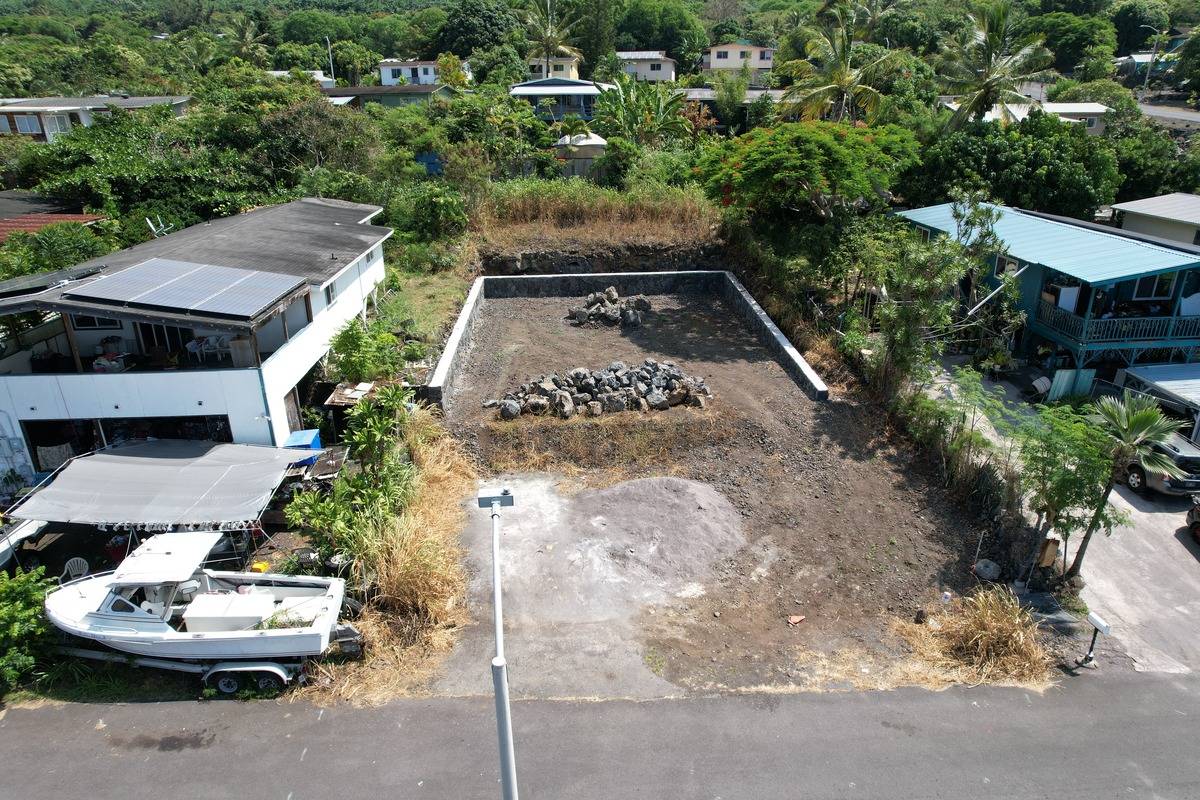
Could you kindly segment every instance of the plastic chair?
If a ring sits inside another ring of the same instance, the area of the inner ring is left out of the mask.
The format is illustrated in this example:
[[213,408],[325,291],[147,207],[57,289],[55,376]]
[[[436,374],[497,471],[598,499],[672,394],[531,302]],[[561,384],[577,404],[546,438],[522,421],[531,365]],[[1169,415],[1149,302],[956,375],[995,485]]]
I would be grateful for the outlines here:
[[73,557],[66,562],[63,573],[60,577],[60,583],[62,583],[82,577],[88,574],[89,568],[88,562],[83,557]]

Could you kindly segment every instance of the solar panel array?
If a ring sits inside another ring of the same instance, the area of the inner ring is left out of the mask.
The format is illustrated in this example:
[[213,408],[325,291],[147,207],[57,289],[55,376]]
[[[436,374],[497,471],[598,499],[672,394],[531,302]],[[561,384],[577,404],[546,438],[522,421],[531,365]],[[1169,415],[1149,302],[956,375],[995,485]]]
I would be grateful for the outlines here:
[[126,305],[188,311],[249,319],[264,311],[287,294],[303,285],[304,279],[297,276],[159,258],[153,258],[70,290],[65,296],[94,300],[116,302]]

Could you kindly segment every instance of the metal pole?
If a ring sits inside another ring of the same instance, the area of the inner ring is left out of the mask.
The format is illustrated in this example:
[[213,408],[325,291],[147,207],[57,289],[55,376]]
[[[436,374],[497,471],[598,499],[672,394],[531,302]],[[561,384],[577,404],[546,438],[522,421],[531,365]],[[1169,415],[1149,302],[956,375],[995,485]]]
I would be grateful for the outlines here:
[[503,617],[501,583],[500,534],[500,508],[504,505],[513,505],[512,495],[506,489],[500,496],[479,498],[480,507],[490,507],[492,528],[492,566],[494,623],[496,654],[490,663],[494,689],[502,791],[503,800],[518,800],[515,753],[513,738],[507,670],[504,647]]
[[1157,51],[1159,33],[1157,29],[1147,25],[1143,25],[1139,27],[1153,30],[1155,34],[1153,44],[1150,60],[1147,66],[1146,73],[1143,83],[1142,90],[1143,100],[1148,88],[1150,77]]
[[328,62],[330,70],[330,78],[336,80],[336,77],[334,69],[334,65],[330,40],[328,36],[325,36],[327,47]]

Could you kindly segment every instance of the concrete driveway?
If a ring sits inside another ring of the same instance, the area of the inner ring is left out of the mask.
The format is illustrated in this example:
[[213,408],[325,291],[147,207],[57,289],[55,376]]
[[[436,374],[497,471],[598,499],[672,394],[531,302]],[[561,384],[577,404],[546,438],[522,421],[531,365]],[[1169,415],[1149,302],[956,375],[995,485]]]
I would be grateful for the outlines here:
[[1120,486],[1113,496],[1113,502],[1130,514],[1132,526],[1115,531],[1111,537],[1098,536],[1090,545],[1083,570],[1086,586],[1082,594],[1089,607],[1113,626],[1113,633],[1124,645],[1139,671],[1186,673],[1200,668],[1200,549],[1184,526],[1185,514],[1191,503],[1190,498],[1173,498],[1152,492],[1142,497]]

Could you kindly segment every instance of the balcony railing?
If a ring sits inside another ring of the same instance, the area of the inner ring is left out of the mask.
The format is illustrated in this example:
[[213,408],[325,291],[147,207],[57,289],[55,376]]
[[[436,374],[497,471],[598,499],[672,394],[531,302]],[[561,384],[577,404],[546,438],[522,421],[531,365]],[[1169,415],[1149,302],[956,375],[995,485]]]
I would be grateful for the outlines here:
[[1087,320],[1042,299],[1038,305],[1037,322],[1082,343],[1115,343],[1119,342],[1200,338],[1200,316],[1174,317],[1170,316],[1152,317],[1120,317]]

